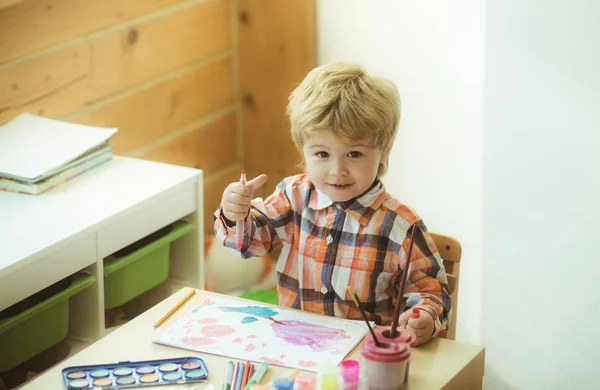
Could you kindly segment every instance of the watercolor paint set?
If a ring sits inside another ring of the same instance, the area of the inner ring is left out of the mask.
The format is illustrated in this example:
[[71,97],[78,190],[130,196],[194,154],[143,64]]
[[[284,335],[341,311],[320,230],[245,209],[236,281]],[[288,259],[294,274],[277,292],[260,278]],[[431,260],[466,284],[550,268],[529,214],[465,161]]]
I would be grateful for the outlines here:
[[151,386],[182,383],[192,383],[206,379],[208,375],[208,369],[202,358],[192,357],[177,358],[131,362],[129,361],[117,363],[68,367],[62,370],[62,374],[65,385],[68,389],[104,388],[113,389],[130,387]]

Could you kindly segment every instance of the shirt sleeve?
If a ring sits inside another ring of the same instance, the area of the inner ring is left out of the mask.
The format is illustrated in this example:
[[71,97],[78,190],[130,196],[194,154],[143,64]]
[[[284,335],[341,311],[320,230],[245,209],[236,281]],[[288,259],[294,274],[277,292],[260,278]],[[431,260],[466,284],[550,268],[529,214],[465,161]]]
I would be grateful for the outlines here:
[[[416,232],[405,289],[404,296],[406,303],[404,310],[415,307],[427,312],[433,317],[435,329],[433,336],[447,329],[451,308],[451,298],[448,292],[448,283],[443,263],[433,239],[422,221],[417,221],[416,226]],[[403,251],[407,254],[410,246],[410,234],[407,235],[402,244]],[[402,273],[400,273],[396,287],[399,288]],[[411,232],[412,228],[407,231]]]
[[[291,240],[293,229],[291,225],[293,213],[285,179],[277,187],[274,193],[265,200],[261,198],[256,198],[251,201],[251,207],[249,215],[245,220],[244,239],[240,253],[243,258],[247,258],[255,256],[261,256],[271,251],[278,246],[285,240]],[[236,226],[228,227],[220,207],[214,214],[215,219],[214,228],[217,239],[222,242],[224,246],[236,251]]]

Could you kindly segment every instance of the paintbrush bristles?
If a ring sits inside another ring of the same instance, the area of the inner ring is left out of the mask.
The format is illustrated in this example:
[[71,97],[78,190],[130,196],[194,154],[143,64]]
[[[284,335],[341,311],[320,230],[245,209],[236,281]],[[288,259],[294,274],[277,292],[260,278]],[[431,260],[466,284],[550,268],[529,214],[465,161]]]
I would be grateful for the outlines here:
[[407,276],[410,265],[410,260],[412,255],[412,251],[417,227],[417,222],[413,225],[409,247],[406,259],[406,265],[402,277],[397,298],[396,306],[395,308],[390,331],[390,338],[395,338],[397,334],[397,329],[404,292]]
[[351,297],[355,303],[358,308],[360,306],[356,296],[351,286],[347,286],[349,287],[347,288],[350,293]]
[[354,292],[350,285],[349,287],[348,285],[347,290],[349,291],[352,298],[360,312],[373,338],[374,342],[377,347],[380,347],[380,344],[369,322],[365,312],[360,303],[357,296]]

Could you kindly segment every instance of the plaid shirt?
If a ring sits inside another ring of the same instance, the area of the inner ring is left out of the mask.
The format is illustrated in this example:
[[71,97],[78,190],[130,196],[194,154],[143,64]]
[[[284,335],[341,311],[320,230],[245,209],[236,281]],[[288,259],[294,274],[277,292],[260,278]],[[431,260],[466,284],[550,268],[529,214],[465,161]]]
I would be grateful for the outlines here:
[[[277,187],[275,192],[264,201],[260,198],[253,199],[250,217],[246,219],[245,237],[241,255],[245,258],[263,255],[281,244],[282,249],[277,265],[277,277],[279,305],[349,319],[362,319],[346,287],[352,286],[370,319],[379,324],[389,324],[392,318],[402,273],[398,266],[405,267],[410,238],[408,232],[413,224],[418,223],[404,295],[406,302],[403,311],[410,307],[417,307],[426,311],[434,318],[435,334],[446,328],[451,304],[443,263],[435,245],[425,226],[416,213],[390,196],[378,179],[371,188],[359,197],[343,203],[336,203],[315,188],[305,174],[284,179]],[[215,213],[215,231],[217,236],[227,247],[235,248],[235,227],[227,227],[219,208]]]

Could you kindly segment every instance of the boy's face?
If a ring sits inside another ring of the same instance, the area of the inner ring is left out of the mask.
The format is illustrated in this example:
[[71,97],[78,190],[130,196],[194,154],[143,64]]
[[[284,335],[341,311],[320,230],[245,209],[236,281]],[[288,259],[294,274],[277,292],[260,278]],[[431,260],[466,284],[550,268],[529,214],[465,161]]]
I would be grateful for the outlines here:
[[386,162],[387,156],[378,148],[369,147],[367,143],[350,141],[346,142],[329,132],[324,132],[310,136],[304,143],[303,152],[306,171],[311,180],[316,187],[336,202],[343,202],[359,196],[368,189],[376,178],[379,165]]

